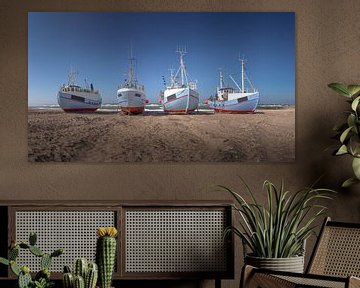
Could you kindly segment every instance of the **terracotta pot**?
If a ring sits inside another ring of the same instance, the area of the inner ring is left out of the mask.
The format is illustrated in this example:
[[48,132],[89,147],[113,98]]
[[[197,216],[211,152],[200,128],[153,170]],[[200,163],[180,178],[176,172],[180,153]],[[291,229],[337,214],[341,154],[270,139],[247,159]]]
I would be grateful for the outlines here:
[[249,255],[246,255],[245,259],[245,263],[252,266],[260,268],[273,270],[278,271],[282,271],[302,273],[304,272],[304,256],[298,256],[286,258],[269,258],[257,257]]

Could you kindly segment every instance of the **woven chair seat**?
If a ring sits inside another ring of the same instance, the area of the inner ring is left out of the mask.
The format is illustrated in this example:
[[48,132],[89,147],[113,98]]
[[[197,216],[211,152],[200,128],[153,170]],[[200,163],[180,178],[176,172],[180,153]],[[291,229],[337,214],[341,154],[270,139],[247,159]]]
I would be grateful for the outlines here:
[[246,265],[243,270],[240,286],[244,288],[249,287],[263,288],[282,287],[307,287],[350,288],[360,287],[360,224],[351,223],[333,222],[330,218],[326,218],[305,274],[273,271],[269,270],[259,269]]

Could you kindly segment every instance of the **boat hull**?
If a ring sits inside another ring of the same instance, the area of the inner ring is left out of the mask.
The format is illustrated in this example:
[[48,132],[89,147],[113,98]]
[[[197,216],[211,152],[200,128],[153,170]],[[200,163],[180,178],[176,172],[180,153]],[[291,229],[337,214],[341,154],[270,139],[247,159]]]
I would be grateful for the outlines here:
[[176,89],[169,89],[164,91],[164,101],[163,103],[164,111],[170,113],[190,113],[197,109],[199,102],[199,96],[198,92],[192,89],[188,88],[180,88]]
[[58,103],[61,108],[66,112],[93,112],[100,108],[102,100],[100,94],[98,94],[87,92],[80,92],[76,91],[68,92],[58,91]]
[[127,114],[140,114],[144,112],[144,108],[146,103],[146,97],[145,93],[141,90],[129,88],[122,88],[117,91],[118,104],[121,111]]
[[208,103],[207,103],[209,107],[214,109],[215,112],[222,113],[254,113],[258,105],[260,97],[259,96],[259,92],[254,92],[256,93],[244,93],[244,95],[238,95],[241,96],[235,99],[220,101],[208,101]]

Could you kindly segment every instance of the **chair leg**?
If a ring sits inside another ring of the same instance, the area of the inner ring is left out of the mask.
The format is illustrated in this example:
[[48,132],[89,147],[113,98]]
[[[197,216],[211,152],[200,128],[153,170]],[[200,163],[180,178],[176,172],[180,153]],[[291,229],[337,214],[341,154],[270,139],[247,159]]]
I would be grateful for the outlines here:
[[215,281],[215,288],[221,288],[221,279],[220,278],[216,278]]
[[251,275],[253,274],[254,269],[255,268],[249,265],[244,265],[244,267],[242,269],[241,277],[240,281],[239,288],[244,288],[248,287],[249,284],[251,279]]

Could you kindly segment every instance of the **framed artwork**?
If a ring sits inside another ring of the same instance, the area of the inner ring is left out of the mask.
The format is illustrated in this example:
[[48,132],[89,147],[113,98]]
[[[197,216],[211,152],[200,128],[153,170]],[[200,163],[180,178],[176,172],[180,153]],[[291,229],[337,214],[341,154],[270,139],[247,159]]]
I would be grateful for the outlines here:
[[28,158],[30,162],[129,162],[152,163],[183,162],[290,162],[295,160],[295,13],[289,12],[71,12],[29,12],[28,17]]

